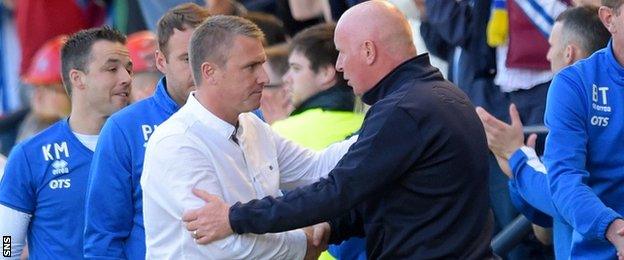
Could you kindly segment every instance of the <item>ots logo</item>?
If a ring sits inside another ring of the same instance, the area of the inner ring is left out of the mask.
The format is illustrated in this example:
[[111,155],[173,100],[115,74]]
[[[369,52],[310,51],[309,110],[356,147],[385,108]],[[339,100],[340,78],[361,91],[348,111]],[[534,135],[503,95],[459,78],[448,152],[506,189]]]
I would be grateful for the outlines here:
[[52,163],[52,167],[54,168],[52,172],[53,175],[65,174],[69,173],[68,164],[66,161],[61,159],[62,160],[57,160]]
[[71,182],[70,184],[71,179],[54,179],[56,180],[51,180],[49,183],[49,187],[52,189],[57,189],[70,188],[71,186]]
[[593,116],[591,119],[591,124],[595,126],[607,127],[609,119],[608,117],[597,116]]

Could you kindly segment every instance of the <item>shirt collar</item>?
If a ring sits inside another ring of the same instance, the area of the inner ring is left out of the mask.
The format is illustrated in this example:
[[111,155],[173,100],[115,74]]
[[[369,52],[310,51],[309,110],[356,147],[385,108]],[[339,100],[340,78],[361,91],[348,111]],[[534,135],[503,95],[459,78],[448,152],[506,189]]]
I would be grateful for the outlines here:
[[170,96],[167,91],[166,77],[162,77],[159,81],[156,87],[155,94],[154,92],[153,98],[160,108],[164,110],[167,114],[172,114],[179,110],[180,107],[178,105]]
[[[230,139],[231,135],[235,132],[236,128],[229,123],[219,118],[207,109],[198,101],[194,95],[195,91],[191,92],[187,101],[186,106],[194,116],[198,118],[199,121],[207,127],[214,130],[226,139]],[[237,137],[240,137],[242,131],[241,131],[240,126],[237,132]]]
[[619,82],[624,81],[624,67],[618,62],[613,50],[612,40],[610,40],[605,51],[606,53],[607,59],[610,66],[609,67],[611,73],[609,73],[615,81]]
[[394,69],[373,87],[362,96],[362,101],[368,105],[372,105],[395,91],[401,87],[400,81],[405,79],[407,75],[403,72],[409,72],[408,74],[410,78],[419,78],[426,74],[438,71],[437,69],[430,65],[428,53],[424,53],[405,61]]

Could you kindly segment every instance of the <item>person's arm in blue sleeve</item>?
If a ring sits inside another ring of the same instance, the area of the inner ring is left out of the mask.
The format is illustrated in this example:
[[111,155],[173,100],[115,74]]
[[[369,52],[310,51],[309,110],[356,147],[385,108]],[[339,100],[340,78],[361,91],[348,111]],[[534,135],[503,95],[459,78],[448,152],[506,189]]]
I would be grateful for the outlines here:
[[[380,108],[373,106],[365,122],[358,140],[351,148],[328,177],[308,186],[296,189],[279,198],[268,197],[243,204],[239,202],[230,208],[229,219],[233,231],[240,234],[245,233],[252,233],[261,234],[269,232],[279,232],[307,226],[324,221],[344,214],[361,202],[371,197],[401,176],[421,154],[423,147],[413,140],[419,135],[412,130],[408,131],[405,129],[418,129],[415,122],[407,112],[399,108],[388,108],[380,113],[373,112]],[[387,149],[392,146],[392,152],[379,152]]]
[[124,241],[130,234],[133,224],[134,210],[132,194],[131,165],[131,156],[128,140],[119,127],[116,121],[109,119],[102,129],[92,162],[86,197],[85,227],[84,236],[84,257],[90,259],[105,258],[109,259],[113,258],[118,259],[126,257],[124,251]]
[[604,241],[606,232],[610,224],[616,219],[621,217],[618,213],[604,204],[587,184],[590,173],[585,169],[587,154],[588,137],[586,119],[588,112],[584,90],[579,84],[583,81],[576,74],[572,66],[555,76],[548,92],[545,119],[545,123],[549,130],[545,149],[544,160],[548,173],[548,178],[554,205],[562,217],[579,233],[588,239],[598,239]]
[[523,215],[534,224],[547,228],[552,227],[552,217],[542,212],[534,207],[525,200],[519,193],[518,188],[513,180],[510,180],[508,183],[510,199],[515,208]]
[[33,178],[31,168],[31,164],[28,160],[24,151],[20,146],[13,149],[5,169],[5,173],[0,180],[0,234],[12,237],[11,259],[19,259],[26,245],[26,239],[29,225],[35,210],[36,196],[36,185]]
[[36,178],[33,178],[31,166],[33,165],[28,159],[24,150],[23,147],[18,145],[13,150],[9,156],[3,177],[0,181],[0,204],[27,214],[34,214],[36,206],[37,196],[36,194],[37,190]]
[[542,212],[552,217],[556,216],[558,214],[553,204],[548,183],[546,168],[542,163],[533,149],[525,146],[517,150],[509,159],[509,163],[513,176],[510,181],[514,183],[513,185],[517,187],[517,191],[524,200],[533,207]]

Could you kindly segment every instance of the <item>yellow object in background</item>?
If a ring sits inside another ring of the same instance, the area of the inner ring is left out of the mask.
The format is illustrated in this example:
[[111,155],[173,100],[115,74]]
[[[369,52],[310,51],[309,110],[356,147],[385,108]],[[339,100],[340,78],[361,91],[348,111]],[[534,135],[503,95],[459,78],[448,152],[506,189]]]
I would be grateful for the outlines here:
[[504,44],[507,40],[509,31],[509,22],[508,13],[506,7],[506,0],[495,0],[493,3],[491,12],[490,19],[487,26],[487,42],[489,46],[493,47],[497,47]]

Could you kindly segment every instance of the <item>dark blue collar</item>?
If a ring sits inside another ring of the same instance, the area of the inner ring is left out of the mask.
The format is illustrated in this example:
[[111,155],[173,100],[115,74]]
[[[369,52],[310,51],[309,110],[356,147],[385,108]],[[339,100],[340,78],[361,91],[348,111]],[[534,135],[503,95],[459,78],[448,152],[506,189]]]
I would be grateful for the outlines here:
[[404,62],[393,70],[371,89],[362,95],[362,101],[368,105],[372,105],[398,89],[403,85],[399,83],[408,78],[417,78],[425,74],[436,71],[438,70],[430,65],[428,54],[424,53],[408,60]]
[[164,77],[159,80],[159,81],[156,87],[155,93],[152,97],[159,107],[169,114],[172,114],[178,111],[180,107],[177,104],[170,96],[167,92],[167,87],[166,78]]

